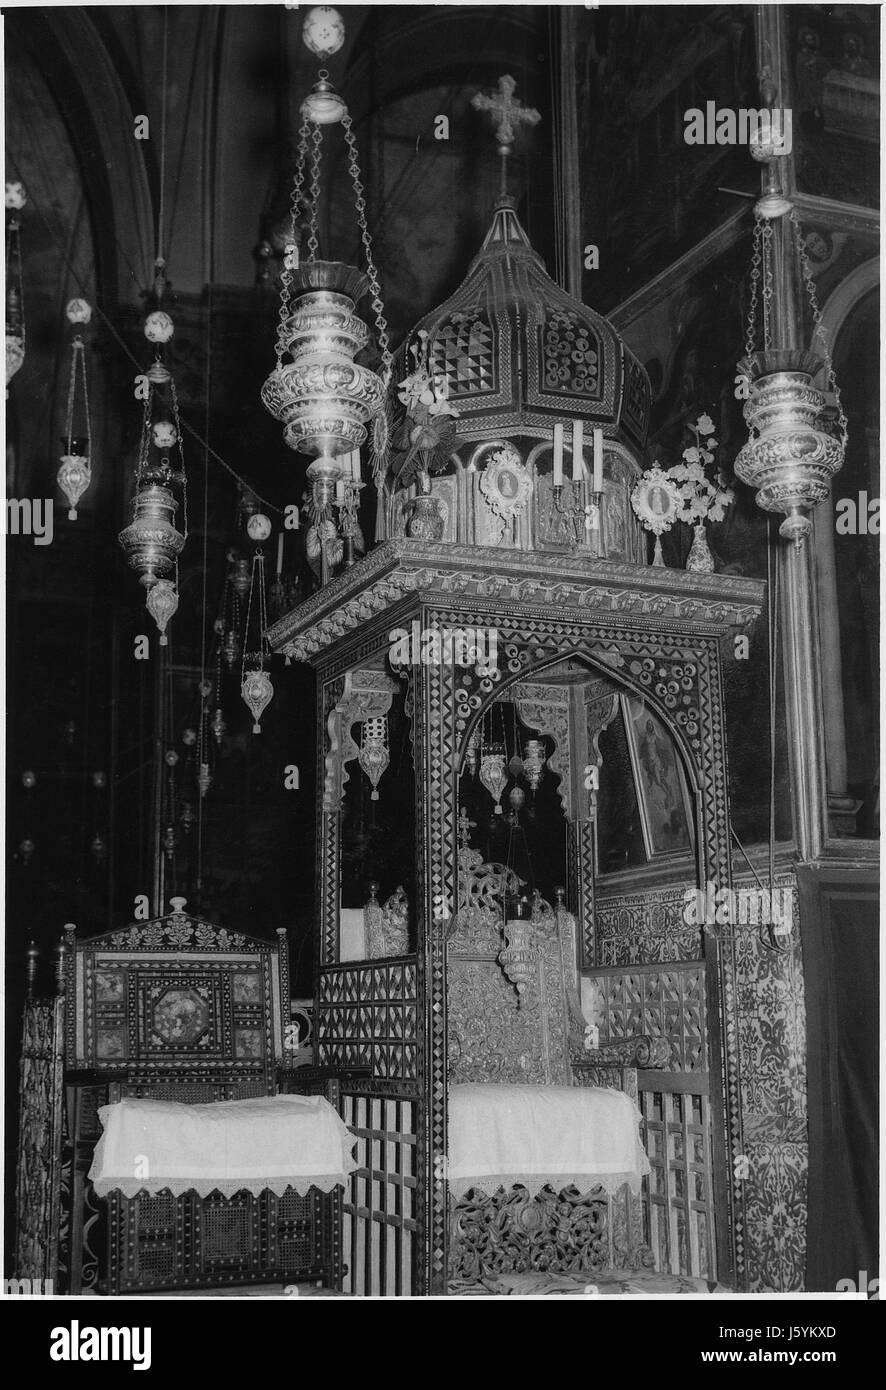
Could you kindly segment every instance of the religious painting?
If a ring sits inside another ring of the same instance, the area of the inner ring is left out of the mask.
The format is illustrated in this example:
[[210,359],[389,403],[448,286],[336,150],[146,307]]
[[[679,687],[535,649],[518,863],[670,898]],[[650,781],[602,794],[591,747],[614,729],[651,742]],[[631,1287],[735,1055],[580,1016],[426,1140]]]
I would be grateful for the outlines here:
[[642,699],[622,695],[622,711],[636,789],[645,849],[649,859],[681,854],[691,849],[693,842],[693,816],[685,774],[681,766],[673,743],[658,717],[651,712]]

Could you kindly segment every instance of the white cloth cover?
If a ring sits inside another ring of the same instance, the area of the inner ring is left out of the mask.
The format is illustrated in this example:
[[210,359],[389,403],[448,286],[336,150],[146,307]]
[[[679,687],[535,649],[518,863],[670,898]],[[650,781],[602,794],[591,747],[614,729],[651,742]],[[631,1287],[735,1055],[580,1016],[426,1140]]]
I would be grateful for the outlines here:
[[557,1191],[572,1184],[584,1193],[598,1186],[612,1194],[627,1182],[632,1192],[639,1192],[642,1177],[651,1170],[639,1136],[640,1112],[627,1093],[612,1089],[525,1085],[465,1084],[450,1089],[448,1178],[451,1190],[457,1198],[474,1186],[490,1193],[519,1183],[535,1194],[549,1183]]
[[313,1186],[325,1191],[343,1183],[358,1165],[350,1153],[356,1141],[334,1108],[321,1096],[286,1095],[206,1104],[188,1104],[129,1098],[98,1109],[103,1128],[89,1173],[99,1197],[117,1188],[129,1198],[143,1191],[152,1194],[167,1189],[176,1195],[193,1190],[204,1197],[215,1190],[227,1197],[244,1188],[256,1194],[267,1188],[281,1196],[290,1185],[303,1195]]

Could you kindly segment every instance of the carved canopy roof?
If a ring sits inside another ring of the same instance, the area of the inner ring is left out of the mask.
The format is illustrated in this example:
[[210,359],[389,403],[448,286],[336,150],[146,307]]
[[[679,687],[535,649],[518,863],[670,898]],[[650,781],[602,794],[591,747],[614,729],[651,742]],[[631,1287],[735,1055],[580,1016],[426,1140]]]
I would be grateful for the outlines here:
[[555,419],[582,418],[591,426],[602,426],[606,435],[642,448],[647,436],[651,393],[647,373],[607,320],[566,293],[548,275],[541,257],[533,250],[509,197],[499,198],[489,232],[462,285],[451,298],[423,318],[406,341],[405,364],[412,364],[408,349],[417,344],[420,331],[427,330],[431,373],[446,377],[450,401],[458,408],[457,436],[469,438],[549,431]]

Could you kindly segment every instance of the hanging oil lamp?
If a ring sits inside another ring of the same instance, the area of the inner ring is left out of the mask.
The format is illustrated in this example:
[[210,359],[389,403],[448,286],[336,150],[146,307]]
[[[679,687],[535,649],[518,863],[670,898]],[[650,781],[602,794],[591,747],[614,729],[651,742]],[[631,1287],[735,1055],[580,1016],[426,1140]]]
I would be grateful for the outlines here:
[[495,803],[495,815],[502,815],[501,799],[508,781],[508,774],[506,766],[506,750],[504,744],[491,743],[484,746],[481,750],[479,781],[490,793]]
[[166,633],[166,627],[178,608],[179,598],[174,583],[167,579],[160,579],[149,589],[146,601],[146,606],[148,611],[154,619],[160,634],[159,641],[161,646],[169,645]]
[[543,775],[546,761],[546,755],[544,746],[540,740],[530,739],[524,743],[523,768],[523,774],[529,788],[533,793],[537,791]]
[[256,607],[258,627],[258,648],[252,652],[244,651],[241,673],[241,697],[253,716],[253,734],[261,733],[260,718],[273,696],[273,685],[269,675],[263,667],[268,656],[266,635],[267,618],[263,551],[258,550],[253,558],[251,580],[244,635],[244,648],[249,641],[250,621],[253,603]]
[[[843,465],[847,440],[847,420],[842,407],[807,250],[796,209],[779,188],[778,152],[763,144],[754,157],[769,160],[766,190],[755,206],[755,222],[745,354],[736,371],[746,380],[748,393],[743,411],[750,437],[735,459],[734,471],[740,479],[756,489],[756,502],[763,510],[786,514],[778,532],[800,547],[812,529],[811,510],[829,496],[831,479]],[[807,351],[778,346],[773,312],[778,268],[773,225],[787,216],[790,226],[789,243],[796,255],[821,352],[821,360]],[[813,384],[822,369],[833,395],[837,423],[828,418],[826,395]]]
[[361,741],[358,762],[371,784],[372,790],[370,800],[379,801],[378,784],[390,761],[388,742],[388,734],[387,717],[383,715],[365,719],[362,724]]
[[[355,139],[348,109],[321,67],[318,81],[302,105],[297,158],[291,196],[291,215],[284,250],[275,368],[262,387],[262,400],[271,414],[283,423],[286,444],[313,458],[308,470],[322,583],[328,578],[333,547],[328,528],[336,529],[332,513],[336,481],[348,477],[341,456],[352,454],[367,438],[369,422],[376,421],[375,450],[385,449],[383,408],[392,362],[377,272],[374,264]],[[342,123],[355,208],[366,260],[366,272],[338,261],[319,259],[320,158],[324,127]],[[309,50],[321,59],[341,48],[345,26],[337,10],[322,6],[324,24],[311,22],[319,11],[311,10],[302,28],[302,38]],[[370,339],[368,331],[355,306],[367,291],[371,294],[378,342],[383,365],[382,377],[354,360]],[[303,205],[307,205],[307,258],[300,256],[298,223]],[[311,147],[310,192],[305,190],[309,143]]]
[[23,184],[16,181],[6,183],[5,191],[7,216],[6,221],[6,381],[7,389],[24,362],[26,340],[23,301],[23,288],[20,231],[21,224],[19,215],[28,200]]
[[[157,354],[145,376],[142,426],[136,475],[136,492],[133,502],[133,520],[118,537],[130,567],[139,573],[140,581],[149,592],[147,606],[161,633],[161,644],[166,645],[165,628],[177,608],[177,562],[187,535],[187,516],[183,516],[183,531],[178,530],[174,522],[178,504],[173,489],[180,487],[185,498],[185,470],[178,402],[174,380],[159,356],[163,346],[174,334],[174,323],[166,312],[157,310],[148,315],[144,328],[145,338],[157,348]],[[150,597],[150,590],[175,571],[175,576],[153,601]],[[170,454],[174,449],[177,467],[173,467]]]
[[523,997],[534,972],[536,952],[533,942],[533,929],[531,921],[516,918],[506,921],[503,931],[506,944],[499,953],[497,959],[506,977],[515,987],[517,994],[517,1007],[522,1007]]
[[[85,346],[81,333],[75,332],[71,341],[71,361],[67,402],[65,432],[62,438],[63,452],[57,474],[57,481],[69,504],[68,520],[77,520],[77,504],[91,482],[91,432],[85,359]],[[91,321],[92,308],[85,299],[72,299],[66,307],[66,318],[75,327],[85,326]],[[84,435],[74,431],[78,404],[78,393],[81,398],[80,412],[85,428]]]

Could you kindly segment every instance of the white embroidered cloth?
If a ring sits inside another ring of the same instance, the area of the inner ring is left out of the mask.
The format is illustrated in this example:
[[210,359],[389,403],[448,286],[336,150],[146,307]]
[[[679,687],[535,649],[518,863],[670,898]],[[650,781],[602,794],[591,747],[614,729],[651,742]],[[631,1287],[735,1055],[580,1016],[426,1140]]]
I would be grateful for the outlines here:
[[334,1108],[322,1097],[289,1095],[205,1104],[188,1104],[129,1098],[98,1109],[104,1132],[97,1144],[89,1174],[100,1197],[117,1188],[129,1198],[142,1191],[152,1194],[167,1189],[176,1195],[193,1189],[203,1197],[216,1190],[226,1197],[245,1189],[257,1194],[266,1188],[281,1196],[289,1186],[304,1195],[312,1186],[325,1191],[344,1183],[358,1165],[350,1153],[356,1141]]
[[583,1193],[599,1186],[612,1194],[627,1182],[632,1192],[639,1192],[642,1177],[651,1169],[639,1136],[640,1112],[627,1094],[613,1089],[525,1085],[465,1084],[450,1089],[448,1181],[456,1198],[475,1186],[491,1194],[500,1186],[521,1184],[534,1193],[549,1183],[556,1191],[573,1184]]

